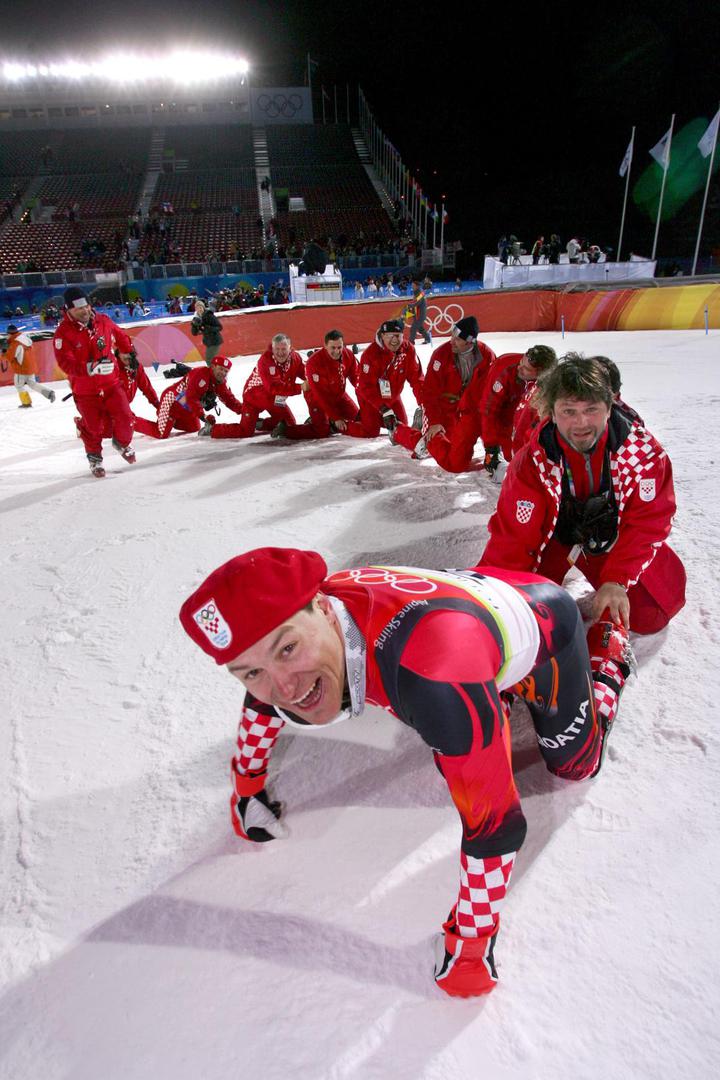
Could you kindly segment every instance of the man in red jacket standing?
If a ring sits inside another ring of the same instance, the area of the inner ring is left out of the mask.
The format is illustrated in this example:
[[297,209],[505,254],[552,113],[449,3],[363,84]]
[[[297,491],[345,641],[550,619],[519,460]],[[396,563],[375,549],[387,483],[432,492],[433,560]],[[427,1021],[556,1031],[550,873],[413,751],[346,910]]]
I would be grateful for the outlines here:
[[360,358],[356,388],[360,410],[359,420],[348,422],[345,434],[356,437],[369,438],[378,436],[383,425],[392,431],[398,422],[407,425],[407,416],[401,397],[406,381],[411,385],[417,404],[421,404],[423,380],[422,369],[413,345],[403,339],[404,322],[400,319],[392,319],[382,323],[374,341],[365,349]]
[[495,354],[486,344],[478,340],[479,327],[475,316],[468,316],[456,322],[450,340],[435,350],[430,359],[423,386],[423,414],[422,429],[399,424],[391,435],[391,441],[413,451],[415,458],[431,456],[447,471],[456,473],[471,470],[474,446],[482,433],[482,400],[490,366],[495,362]]
[[201,432],[217,439],[248,438],[257,432],[259,416],[266,411],[269,415],[260,423],[260,432],[271,432],[282,421],[289,425],[295,425],[295,417],[286,403],[288,397],[297,396],[307,389],[303,362],[299,353],[291,348],[291,339],[284,333],[278,333],[273,337],[269,347],[259,358],[244,387],[241,422],[231,424],[215,424],[211,431]]
[[[620,643],[629,629],[644,635],[662,630],[685,603],[685,570],[680,560],[666,543],[676,507],[671,464],[663,448],[644,426],[615,403],[605,369],[594,359],[575,354],[561,362],[542,383],[542,410],[547,417],[526,446],[514,457],[502,485],[497,507],[488,524],[490,535],[480,565],[537,572],[561,584],[572,565],[597,589],[592,608],[591,657],[596,674],[604,655],[605,708],[610,724],[629,668]],[[619,648],[613,653],[613,638]]]
[[107,316],[93,310],[84,290],[73,285],[64,292],[64,315],[53,336],[55,354],[58,365],[68,377],[75,402],[81,417],[79,432],[83,442],[92,474],[98,478],[105,475],[102,458],[102,442],[109,417],[114,445],[128,463],[135,463],[135,453],[131,443],[133,431],[133,419],[128,400],[120,380],[118,356],[129,359],[133,348],[129,336]]
[[436,571],[407,567],[367,566],[342,570],[328,577],[325,562],[317,552],[265,547],[239,556],[215,570],[184,603],[179,614],[183,628],[198,646],[244,684],[246,693],[232,766],[231,819],[237,836],[256,843],[278,838],[280,807],[266,792],[269,759],[282,727],[320,727],[361,715],[367,703],[381,706],[414,730],[430,749],[461,818],[460,891],[436,942],[434,975],[438,986],[451,996],[478,996],[495,987],[494,945],[515,856],[525,837],[526,825],[513,777],[509,717],[513,694],[526,700],[546,766],[559,778],[576,781],[598,774],[606,733],[596,717],[587,648],[577,605],[563,589],[534,575],[493,570]]
[[357,419],[359,408],[345,391],[348,380],[354,387],[357,382],[357,364],[354,353],[345,345],[341,331],[334,329],[324,335],[324,348],[311,352],[305,364],[306,381],[308,385],[305,396],[309,412],[309,423],[288,425],[282,420],[271,433],[275,437],[286,437],[292,440],[305,440],[329,437],[332,424],[336,431],[345,431],[348,422]]
[[508,463],[512,457],[512,443],[514,419],[517,407],[541,374],[551,369],[557,362],[556,352],[550,346],[537,345],[528,349],[524,354],[510,353],[499,356],[491,368],[486,383],[482,408],[483,416],[483,440],[485,447],[485,468],[493,474],[498,468],[501,451]]
[[[119,375],[121,384],[126,394],[129,403],[131,404],[139,390],[150,404],[157,412],[160,402],[144,367],[138,363],[137,358],[133,355],[128,356],[121,353],[119,360]],[[132,413],[134,432],[148,433],[146,429],[152,427],[154,423]],[[110,416],[106,415],[105,419],[104,438],[112,438],[112,421]],[[83,422],[81,417],[74,417],[78,436],[82,437]]]

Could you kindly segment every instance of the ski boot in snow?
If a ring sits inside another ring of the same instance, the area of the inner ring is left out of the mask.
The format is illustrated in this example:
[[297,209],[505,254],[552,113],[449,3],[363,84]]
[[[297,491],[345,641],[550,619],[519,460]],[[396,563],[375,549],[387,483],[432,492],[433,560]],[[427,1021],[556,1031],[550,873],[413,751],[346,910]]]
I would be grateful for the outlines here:
[[88,454],[87,456],[90,469],[92,475],[97,478],[102,478],[106,475],[101,456]]
[[283,438],[287,435],[288,425],[283,419],[271,430],[271,438],[276,439]]
[[597,767],[593,775],[597,775],[602,766],[607,748],[607,741],[616,716],[623,687],[630,674],[636,671],[636,663],[626,628],[610,620],[607,610],[598,622],[591,626],[587,638],[594,689],[595,707],[601,732],[601,748]]
[[494,959],[494,948],[499,926],[499,918],[496,918],[496,925],[487,936],[468,938],[459,937],[455,924],[454,914],[451,913],[435,943],[435,968],[434,975],[437,985],[451,997],[472,997],[485,995],[493,990],[498,980]]
[[113,447],[118,451],[126,462],[133,465],[136,461],[136,455],[134,449],[131,444],[124,446],[115,438],[113,436],[112,443]]

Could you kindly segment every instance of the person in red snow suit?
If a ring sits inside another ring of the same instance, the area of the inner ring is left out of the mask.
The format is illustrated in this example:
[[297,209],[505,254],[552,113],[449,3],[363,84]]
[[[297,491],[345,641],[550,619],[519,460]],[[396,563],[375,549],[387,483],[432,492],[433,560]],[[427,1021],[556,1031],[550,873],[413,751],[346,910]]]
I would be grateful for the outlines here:
[[270,346],[259,358],[244,387],[241,422],[215,424],[211,432],[204,432],[217,439],[246,438],[255,435],[261,413],[265,412],[269,414],[260,425],[260,432],[271,432],[282,421],[289,425],[295,425],[295,417],[286,403],[288,397],[300,395],[307,387],[302,357],[291,346],[291,339],[283,333],[278,333],[272,339]]
[[146,421],[136,429],[157,439],[167,439],[173,430],[188,433],[209,434],[215,419],[212,415],[206,416],[206,412],[214,409],[217,398],[232,411],[239,414],[243,408],[226,383],[228,374],[233,365],[229,358],[217,355],[212,360],[209,366],[196,367],[164,391],[160,400],[157,423]]
[[423,383],[423,373],[414,346],[403,339],[404,322],[400,319],[392,319],[382,323],[374,341],[363,352],[359,361],[356,388],[360,412],[359,419],[348,423],[344,433],[352,437],[370,438],[378,436],[383,425],[392,431],[398,422],[407,424],[407,415],[400,397],[406,382],[410,384],[417,402],[420,406]]
[[431,456],[447,471],[455,473],[471,470],[474,446],[481,435],[482,410],[481,405],[488,373],[496,355],[486,344],[477,340],[479,330],[476,318],[468,315],[454,325],[450,340],[432,353],[423,384],[422,425],[399,424],[391,434],[391,441],[412,451],[414,456],[420,458]]
[[[536,406],[541,400],[538,384],[534,382],[529,382],[516,409],[512,429],[512,455],[516,454],[531,438],[535,430],[541,424],[541,418]],[[599,355],[592,358],[602,365],[606,372],[615,401],[631,419],[643,423],[638,413],[621,398],[621,375],[617,364],[609,358]],[[568,353],[568,358],[576,354]]]
[[127,396],[121,383],[118,356],[129,358],[132,352],[132,344],[128,335],[107,316],[94,310],[82,288],[73,285],[64,292],[63,316],[53,336],[56,361],[69,380],[71,389],[81,420],[81,435],[92,475],[99,477],[105,476],[102,459],[102,442],[109,417],[114,445],[128,463],[135,463],[135,453],[132,446],[133,420]]
[[547,768],[562,779],[581,780],[598,774],[608,731],[597,720],[587,646],[577,606],[564,589],[531,574],[485,569],[438,571],[407,567],[363,566],[327,575],[326,563],[317,552],[267,547],[240,555],[215,570],[181,606],[180,622],[196,644],[244,684],[246,693],[232,765],[231,818],[238,837],[266,843],[280,834],[280,808],[266,792],[271,751],[283,726],[325,726],[361,713],[369,703],[385,708],[416,732],[431,749],[462,821],[460,891],[437,944],[435,980],[451,996],[474,996],[492,991],[497,979],[493,956],[501,911],[515,857],[527,830],[512,772],[509,717],[513,694],[526,700]]
[[[139,389],[150,405],[157,411],[160,403],[144,367],[135,359],[131,356],[120,355],[118,372],[121,384],[129,401],[131,405]],[[134,430],[142,432],[144,427],[152,423],[144,418],[136,416],[131,410]],[[112,438],[112,419],[106,415],[103,438]],[[75,422],[79,437],[82,437],[82,417],[75,417]]]
[[664,449],[636,418],[615,402],[605,369],[594,359],[571,353],[542,382],[544,421],[529,442],[513,459],[503,483],[495,512],[487,525],[490,533],[480,564],[537,572],[559,583],[574,565],[597,590],[591,612],[596,620],[607,610],[612,621],[641,634],[658,632],[685,604],[685,568],[666,542],[676,507],[671,464]]
[[346,431],[348,421],[357,419],[359,408],[345,390],[348,381],[355,387],[357,380],[357,364],[355,356],[351,349],[345,346],[341,331],[334,329],[325,334],[324,347],[309,354],[305,367],[308,388],[304,394],[309,410],[309,423],[289,425],[281,421],[271,433],[276,437],[282,436],[294,440],[325,438],[331,434],[331,423],[336,431]]
[[553,348],[543,345],[537,345],[528,349],[524,354],[510,353],[499,356],[493,365],[487,378],[482,409],[483,440],[485,447],[485,468],[492,473],[498,469],[501,452],[508,463],[512,457],[512,445],[513,423],[517,407],[529,388],[535,386],[538,376],[555,366],[558,360]]

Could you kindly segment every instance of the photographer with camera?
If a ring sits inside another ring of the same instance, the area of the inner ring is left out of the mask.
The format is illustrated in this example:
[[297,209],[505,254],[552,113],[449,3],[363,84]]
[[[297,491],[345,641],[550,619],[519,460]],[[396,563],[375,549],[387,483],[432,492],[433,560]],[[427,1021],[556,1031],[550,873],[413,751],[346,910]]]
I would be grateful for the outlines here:
[[70,286],[64,293],[63,317],[53,336],[56,361],[67,377],[81,420],[78,432],[83,441],[92,475],[99,478],[105,475],[102,456],[102,442],[109,417],[113,444],[126,462],[135,463],[135,453],[132,446],[133,420],[127,396],[121,384],[118,359],[129,358],[132,353],[132,343],[128,335],[107,316],[93,309],[84,290],[78,286]]
[[209,367],[219,352],[223,342],[221,330],[221,324],[214,312],[200,300],[196,300],[194,307],[194,316],[191,322],[191,332],[194,336],[202,335],[202,341],[205,348],[205,362]]

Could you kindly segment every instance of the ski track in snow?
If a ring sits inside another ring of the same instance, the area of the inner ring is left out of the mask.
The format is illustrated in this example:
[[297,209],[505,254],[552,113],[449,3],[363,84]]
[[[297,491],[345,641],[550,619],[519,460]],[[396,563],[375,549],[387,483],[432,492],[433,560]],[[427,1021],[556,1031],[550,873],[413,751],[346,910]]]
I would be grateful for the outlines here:
[[[499,491],[482,474],[444,475],[432,461],[416,462],[385,438],[282,445],[263,437],[235,444],[177,436],[163,443],[137,437],[138,464],[129,469],[106,443],[107,480],[90,479],[68,402],[17,412],[14,389],[0,389],[0,420],[5,448],[0,510],[4,650],[8,667],[2,739],[0,930],[0,1080],[151,1080],[211,1080],[254,1073],[270,1080],[478,1080],[709,1080],[719,1073],[717,908],[718,740],[715,668],[720,650],[720,604],[713,574],[720,535],[716,440],[720,333],[486,335],[496,352],[519,351],[537,342],[613,356],[623,372],[623,393],[666,447],[674,466],[679,509],[671,541],[688,570],[688,606],[661,635],[634,641],[640,670],[626,689],[602,776],[587,785],[567,785],[544,771],[523,704],[512,715],[514,764],[529,830],[514,871],[497,948],[501,985],[489,999],[451,1002],[433,985],[431,942],[456,894],[459,828],[444,785],[418,737],[380,710],[325,733],[283,734],[273,756],[273,790],[285,805],[289,837],[259,848],[237,842],[228,824],[228,768],[240,698],[237,685],[187,641],[176,618],[181,601],[209,570],[242,549],[269,544],[318,548],[331,568],[377,561],[437,568],[474,565]],[[239,392],[255,358],[238,358],[230,382]],[[584,611],[590,598],[583,581],[568,584]]]

